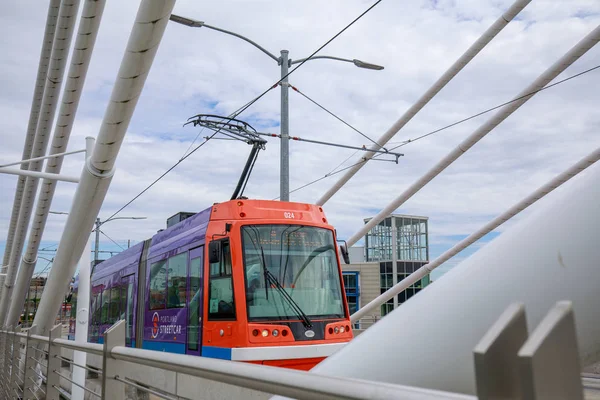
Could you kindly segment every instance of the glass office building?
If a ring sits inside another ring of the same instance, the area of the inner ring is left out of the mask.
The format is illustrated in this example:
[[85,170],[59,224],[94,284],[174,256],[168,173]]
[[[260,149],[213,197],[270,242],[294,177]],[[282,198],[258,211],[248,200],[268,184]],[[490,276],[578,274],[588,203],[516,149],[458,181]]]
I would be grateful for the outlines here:
[[[401,215],[391,215],[370,230],[365,237],[365,262],[379,262],[380,293],[384,292],[424,265],[429,261],[428,232],[428,217]],[[404,302],[430,283],[429,274],[411,286],[405,291],[381,306],[381,316],[385,315]],[[366,224],[371,218],[364,220]]]

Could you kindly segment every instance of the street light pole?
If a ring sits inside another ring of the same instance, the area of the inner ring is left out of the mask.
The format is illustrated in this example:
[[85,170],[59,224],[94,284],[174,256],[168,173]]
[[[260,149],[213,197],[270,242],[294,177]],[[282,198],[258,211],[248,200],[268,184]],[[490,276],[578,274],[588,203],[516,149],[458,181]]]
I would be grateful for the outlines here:
[[[101,231],[100,230],[100,226],[114,220],[127,219],[135,220],[146,219],[145,215],[144,217],[113,217],[101,222],[101,218],[96,218],[95,225],[95,239],[94,256],[94,260],[93,267],[95,267],[99,259],[99,251],[100,235]],[[92,271],[93,273],[93,268]]]
[[101,222],[100,218],[97,218],[95,224],[95,238],[94,259],[94,266],[97,264],[99,255],[99,251],[100,231],[99,227],[100,229]]
[[280,60],[281,66],[281,80],[280,84],[281,88],[281,121],[280,132],[281,136],[280,153],[280,201],[289,201],[289,106],[288,77],[287,79],[289,64],[288,56],[289,54],[288,50],[281,50],[281,56]]
[[278,58],[260,45],[246,37],[237,33],[209,25],[204,22],[180,16],[171,13],[170,20],[189,27],[199,28],[203,27],[233,36],[243,40],[253,45],[278,63],[281,67],[281,119],[280,132],[281,136],[280,159],[280,201],[289,201],[289,104],[288,91],[289,85],[287,77],[289,68],[291,65],[316,59],[328,59],[352,63],[357,67],[365,69],[376,70],[381,70],[385,67],[355,59],[348,59],[324,55],[314,56],[307,58],[303,58],[296,60],[290,60],[288,50],[281,50],[281,56]]

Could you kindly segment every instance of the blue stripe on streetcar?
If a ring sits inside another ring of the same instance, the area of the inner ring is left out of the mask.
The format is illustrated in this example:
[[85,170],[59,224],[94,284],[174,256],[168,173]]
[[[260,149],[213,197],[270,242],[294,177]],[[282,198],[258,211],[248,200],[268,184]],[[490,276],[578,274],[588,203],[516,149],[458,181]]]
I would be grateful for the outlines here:
[[231,348],[225,348],[210,346],[202,346],[202,356],[205,357],[216,358],[220,359],[231,360],[232,352]]
[[143,349],[166,352],[184,354],[185,352],[185,344],[181,343],[165,342],[158,341],[144,340],[142,346]]

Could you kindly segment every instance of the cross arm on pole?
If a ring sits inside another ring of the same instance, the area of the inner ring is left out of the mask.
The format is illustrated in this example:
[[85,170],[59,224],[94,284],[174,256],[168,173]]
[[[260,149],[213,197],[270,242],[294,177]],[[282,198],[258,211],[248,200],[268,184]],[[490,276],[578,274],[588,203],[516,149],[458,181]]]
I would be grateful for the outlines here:
[[0,173],[15,175],[27,176],[31,177],[51,180],[78,183],[80,178],[53,173],[40,172],[27,170],[15,169],[8,169],[0,168]]

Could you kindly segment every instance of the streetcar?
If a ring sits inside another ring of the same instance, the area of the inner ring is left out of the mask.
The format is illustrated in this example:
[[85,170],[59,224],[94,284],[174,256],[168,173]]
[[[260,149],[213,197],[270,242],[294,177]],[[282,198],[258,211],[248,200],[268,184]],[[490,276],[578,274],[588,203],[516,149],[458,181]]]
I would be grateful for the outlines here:
[[[298,203],[247,199],[243,198],[216,204],[158,233],[152,237],[95,266],[91,276],[89,342],[103,343],[103,332],[120,319],[126,320],[126,344],[131,347],[307,370],[338,350],[353,338],[343,283],[335,229],[328,223],[322,208],[316,205]],[[72,300],[76,303],[77,281]],[[69,334],[74,334],[74,320]]]

